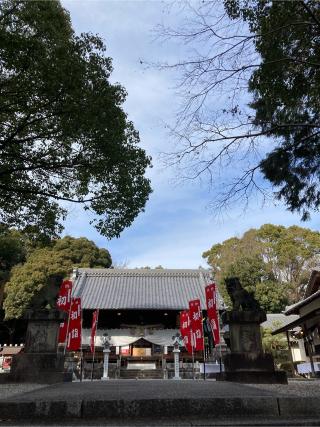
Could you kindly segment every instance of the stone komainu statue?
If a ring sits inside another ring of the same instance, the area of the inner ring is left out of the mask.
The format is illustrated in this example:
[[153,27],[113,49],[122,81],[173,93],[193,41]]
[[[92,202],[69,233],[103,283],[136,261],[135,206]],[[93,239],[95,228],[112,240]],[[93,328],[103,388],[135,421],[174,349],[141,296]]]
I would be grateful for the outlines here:
[[225,281],[227,291],[231,299],[233,306],[233,311],[240,311],[241,308],[244,311],[262,311],[261,307],[258,301],[246,290],[242,286],[238,278],[234,277],[235,278],[226,278]]
[[45,309],[52,309],[56,308],[56,304],[57,298],[59,291],[63,278],[63,276],[57,275],[58,276],[51,277],[46,285],[43,286],[33,297],[30,303],[28,308],[36,310]]

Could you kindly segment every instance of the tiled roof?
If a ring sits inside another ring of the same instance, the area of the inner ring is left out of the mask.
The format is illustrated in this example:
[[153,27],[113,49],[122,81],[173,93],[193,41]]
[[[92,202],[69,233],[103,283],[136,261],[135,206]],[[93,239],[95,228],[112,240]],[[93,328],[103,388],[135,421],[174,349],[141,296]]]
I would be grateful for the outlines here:
[[260,325],[264,328],[269,328],[273,330],[275,330],[281,327],[285,326],[298,319],[300,317],[297,315],[291,315],[287,316],[283,313],[276,313],[272,314],[267,314],[267,320]]
[[[180,310],[188,308],[188,301],[194,299],[200,298],[202,308],[205,309],[205,286],[212,282],[209,271],[202,269],[193,270],[147,269],[97,269],[83,268],[78,270],[77,278],[75,280],[75,285],[74,296],[81,296],[82,300],[82,307],[85,309],[93,309],[97,308],[104,309],[167,309]],[[223,303],[221,297],[219,295],[219,304],[222,309]]]

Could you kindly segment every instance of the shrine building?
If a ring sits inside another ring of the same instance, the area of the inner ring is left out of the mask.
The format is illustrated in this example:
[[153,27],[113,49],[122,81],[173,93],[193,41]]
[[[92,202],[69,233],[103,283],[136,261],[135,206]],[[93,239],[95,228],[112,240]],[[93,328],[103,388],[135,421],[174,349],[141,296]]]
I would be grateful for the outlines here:
[[[204,317],[206,313],[205,286],[213,282],[209,271],[201,268],[197,269],[103,269],[79,268],[74,271],[74,297],[81,297],[83,313],[82,347],[85,363],[84,369],[90,371],[93,358],[90,349],[90,338],[92,317],[94,310],[99,309],[99,315],[96,339],[95,369],[101,367],[103,356],[103,334],[108,334],[111,344],[110,362],[111,372],[119,372],[114,374],[123,377],[130,377],[130,372],[153,370],[154,372],[159,371],[159,376],[163,374],[163,368],[173,362],[173,338],[179,331],[179,315],[181,311],[189,308],[188,304],[190,300],[200,299]],[[211,333],[204,320],[205,354],[209,359],[214,353],[214,345]],[[191,355],[182,349],[181,356],[181,363],[191,363]],[[195,362],[203,362],[203,352],[194,353]],[[224,307],[222,299],[218,294],[218,306],[221,311]]]

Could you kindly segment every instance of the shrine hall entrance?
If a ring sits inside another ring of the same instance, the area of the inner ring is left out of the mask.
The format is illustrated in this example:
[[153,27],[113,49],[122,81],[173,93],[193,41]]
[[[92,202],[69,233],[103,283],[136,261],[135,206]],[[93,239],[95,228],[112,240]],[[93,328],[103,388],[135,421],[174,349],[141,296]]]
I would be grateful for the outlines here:
[[121,350],[122,366],[126,366],[127,370],[155,370],[161,366],[161,350],[157,352],[159,346],[157,346],[148,341],[143,338],[141,338],[128,346],[123,353]]
[[148,357],[152,356],[153,351],[153,344],[142,338],[137,341],[131,345],[131,355],[134,357]]

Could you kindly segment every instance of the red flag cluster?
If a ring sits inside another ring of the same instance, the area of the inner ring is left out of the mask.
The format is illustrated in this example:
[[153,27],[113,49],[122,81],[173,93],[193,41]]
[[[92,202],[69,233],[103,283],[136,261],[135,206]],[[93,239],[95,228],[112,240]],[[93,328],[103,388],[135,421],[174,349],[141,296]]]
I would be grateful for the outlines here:
[[59,343],[65,343],[67,336],[68,326],[68,322],[67,320],[65,321],[60,323],[59,335],[58,342]]
[[68,313],[68,319],[60,323],[59,336],[58,343],[64,343],[67,339],[67,344],[66,349],[70,351],[76,351],[81,349],[81,332],[82,326],[81,303],[81,298],[72,298],[72,282],[68,280],[64,280],[61,285],[56,304],[57,308]]
[[199,299],[195,300],[189,301],[189,312],[191,327],[191,338],[193,347],[195,351],[204,350],[204,342],[203,325],[203,321],[201,308]]
[[215,283],[208,285],[205,289],[206,297],[207,313],[211,330],[213,335],[215,345],[219,344],[220,342],[220,332],[218,314],[217,297],[217,293],[216,284]]
[[[57,308],[68,313],[68,319],[60,323],[59,336],[58,343],[65,343],[67,340],[66,347],[67,351],[76,351],[81,349],[82,323],[81,298],[72,298],[72,281],[68,280],[64,280],[61,285],[56,304]],[[91,349],[91,352],[94,352],[95,338],[98,320],[99,310],[95,310],[93,314],[90,345]]]
[[69,323],[67,339],[67,347],[66,347],[68,351],[75,351],[81,349],[81,335],[82,329],[81,306],[81,298],[72,298],[70,311],[69,316]]
[[180,331],[183,341],[184,345],[186,349],[189,353],[192,353],[191,332],[190,323],[189,312],[190,311],[186,310],[180,313]]
[[[196,298],[196,300],[189,301],[189,310],[182,311],[180,314],[180,330],[186,350],[190,353],[194,351],[199,351],[204,350],[204,342],[203,321],[200,300]],[[206,297],[207,313],[215,345],[220,344],[220,337],[218,313],[217,298],[217,289],[215,283],[208,285],[205,289]]]
[[58,309],[67,312],[69,312],[70,308],[72,292],[72,282],[69,280],[64,280],[61,285],[57,300],[56,305]]

